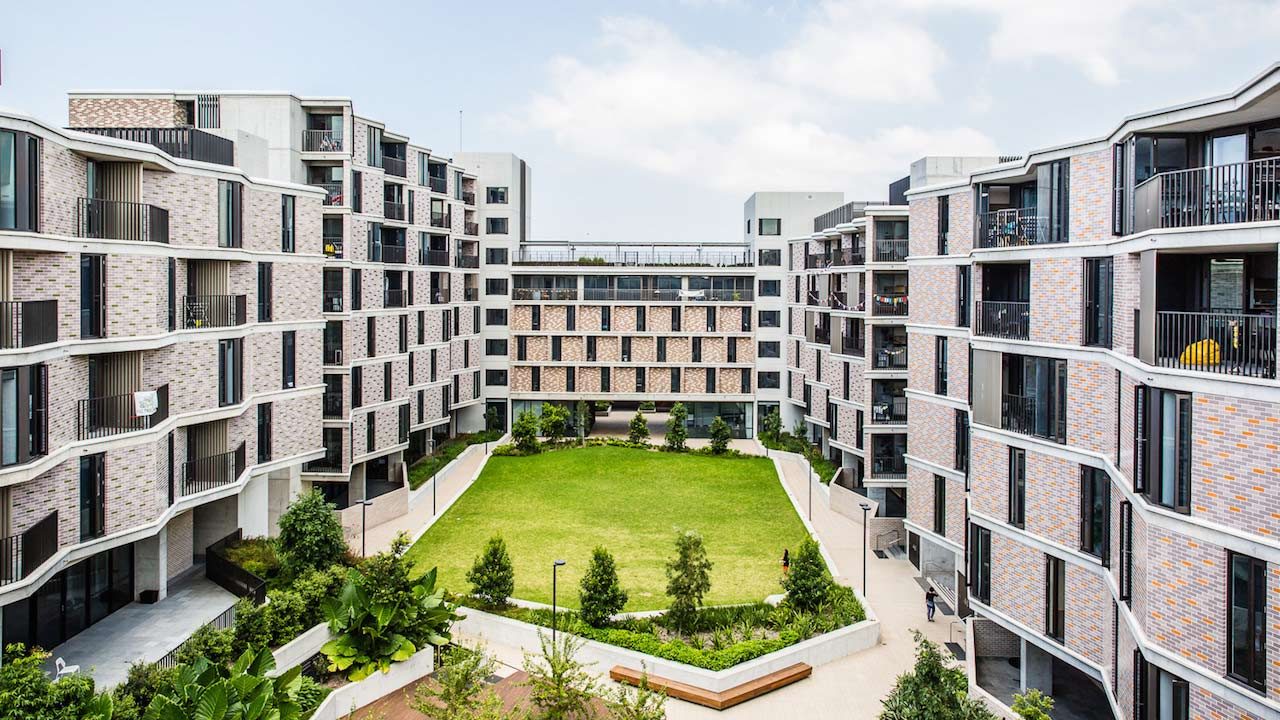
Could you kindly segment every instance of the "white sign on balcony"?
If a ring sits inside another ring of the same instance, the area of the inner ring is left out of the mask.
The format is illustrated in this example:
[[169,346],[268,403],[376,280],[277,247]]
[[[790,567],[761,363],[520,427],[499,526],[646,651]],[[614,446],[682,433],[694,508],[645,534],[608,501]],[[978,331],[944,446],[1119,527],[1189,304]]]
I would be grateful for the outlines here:
[[158,409],[158,398],[157,391],[138,391],[134,393],[135,411],[136,415],[142,417],[148,417],[154,414]]

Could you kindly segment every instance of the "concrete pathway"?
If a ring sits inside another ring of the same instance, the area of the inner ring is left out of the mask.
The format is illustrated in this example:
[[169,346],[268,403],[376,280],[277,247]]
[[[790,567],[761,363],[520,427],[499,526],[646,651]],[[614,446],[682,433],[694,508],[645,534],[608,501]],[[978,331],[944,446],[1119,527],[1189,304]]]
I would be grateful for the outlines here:
[[[387,550],[398,533],[406,532],[411,540],[423,532],[433,519],[432,481],[437,483],[435,502],[437,515],[442,514],[449,504],[461,494],[484,461],[483,445],[458,461],[445,473],[438,475],[434,481],[429,479],[415,498],[411,499],[408,513],[385,523],[368,528],[365,539],[366,553],[370,555]],[[359,534],[354,539],[353,553],[359,553]]]

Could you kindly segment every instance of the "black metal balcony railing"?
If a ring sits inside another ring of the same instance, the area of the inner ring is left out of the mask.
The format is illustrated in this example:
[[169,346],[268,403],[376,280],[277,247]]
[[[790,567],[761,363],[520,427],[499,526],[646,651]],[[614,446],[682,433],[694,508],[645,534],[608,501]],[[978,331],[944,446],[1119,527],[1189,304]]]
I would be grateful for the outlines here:
[[339,182],[318,182],[311,184],[324,190],[326,193],[323,203],[324,206],[340,206],[344,205],[343,183]]
[[805,269],[823,269],[831,266],[831,258],[829,254],[825,253],[810,253],[805,256]]
[[79,131],[123,139],[152,145],[174,157],[225,165],[234,165],[234,144],[231,140],[191,127],[166,127],[152,128],[130,127],[85,127],[74,129]]
[[386,174],[399,177],[407,177],[406,166],[406,161],[403,159],[384,155],[383,160],[383,169]]
[[157,407],[153,414],[146,416],[136,414],[137,408],[134,393],[83,399],[79,400],[77,406],[77,439],[83,440],[148,429],[157,425],[167,419],[169,410],[168,397],[169,384],[157,388]]
[[1134,188],[1134,233],[1157,228],[1173,228],[1280,220],[1280,159],[1269,158],[1245,162],[1158,173]]
[[0,539],[0,586],[20,581],[29,575],[52,556],[58,550],[58,512],[55,510],[22,533]]
[[891,480],[906,479],[907,473],[906,465],[904,460],[900,458],[874,458],[871,465],[871,476],[875,478]]
[[125,240],[169,243],[169,210],[149,204],[93,198],[80,198],[77,207],[77,224],[78,236],[84,238]]
[[424,265],[433,266],[447,267],[449,264],[449,252],[446,250],[427,250],[425,254]]
[[479,300],[479,289],[474,287],[464,288],[464,295],[463,300],[467,302],[474,302]]
[[309,129],[302,132],[302,151],[307,152],[332,152],[339,153],[344,151],[342,132],[332,130],[317,130]]
[[830,336],[831,336],[829,328],[825,328],[815,327],[813,334],[813,342],[820,344],[830,344]]
[[368,249],[368,259],[373,262],[379,262],[401,264],[405,263],[407,258],[407,251],[405,246],[376,243],[370,243]]
[[1161,311],[1157,313],[1155,335],[1156,361],[1161,366],[1202,372],[1273,379],[1276,375],[1276,346],[1277,320],[1274,314],[1248,314],[1232,312],[1185,312]]
[[455,266],[458,268],[479,268],[479,255],[459,254],[455,256]]
[[975,330],[977,335],[1007,339],[1029,340],[1029,302],[987,301],[976,301],[976,325]]
[[344,302],[344,295],[342,290],[323,290],[323,300],[322,311],[328,313],[339,313],[343,312]]
[[446,228],[450,227],[450,217],[448,213],[431,212],[430,223],[431,227]]
[[403,221],[406,216],[406,205],[402,202],[384,201],[384,218],[392,220]]
[[185,462],[182,466],[182,479],[181,496],[187,496],[235,483],[244,471],[246,466],[245,442],[242,441],[232,450]]
[[35,301],[0,301],[0,349],[10,349],[30,347],[58,341],[58,317],[56,300],[39,300]]
[[856,335],[843,334],[841,337],[841,347],[843,354],[859,357],[865,357],[865,344],[863,340],[860,336]]
[[620,250],[616,251],[572,250],[541,250],[521,248],[512,260],[512,264],[522,265],[569,266],[679,266],[702,267],[750,267],[754,265],[754,260],[749,252],[696,251],[664,252]]
[[463,191],[461,194],[461,198],[466,205],[476,205],[475,193],[471,191]]
[[451,301],[451,289],[447,286],[436,286],[431,288],[431,304],[445,304]]
[[342,258],[344,247],[343,237],[340,235],[323,235],[323,245],[324,253],[327,257],[334,258]]
[[1066,427],[1065,412],[1054,413],[1052,418],[1047,411],[1039,409],[1036,396],[1004,393],[1001,399],[1001,427],[1009,431],[1047,439],[1061,443],[1066,442]]
[[815,290],[809,290],[806,294],[806,304],[810,306],[817,306],[822,304],[822,298],[819,292]]
[[872,307],[873,315],[878,316],[906,316],[908,313],[908,296],[905,294],[877,294],[872,297],[873,302]]
[[902,396],[893,397],[874,400],[872,404],[872,422],[880,424],[903,424],[907,422],[907,407],[906,398]]
[[907,346],[903,345],[894,345],[896,346],[879,347],[874,354],[874,364],[876,369],[905,369],[907,366]]
[[341,346],[326,343],[323,348],[323,364],[327,366],[334,366],[341,365],[343,361],[343,352]]
[[343,395],[340,393],[330,393],[326,392],[323,396],[323,417],[327,419],[337,419],[343,417]]
[[429,176],[428,188],[433,192],[440,193],[446,193],[447,187],[447,181],[445,177]]
[[246,295],[187,295],[182,298],[181,310],[182,328],[217,328],[238,326],[246,323]]
[[[243,529],[237,529],[206,548],[206,578],[238,597],[249,599],[256,605],[265,604],[267,587],[264,579],[232,562],[227,556],[226,550],[240,542],[243,535]],[[215,619],[215,625],[230,627],[234,617],[224,625]]]
[[1048,242],[1050,238],[1048,216],[1039,214],[1036,207],[995,210],[980,215],[979,248],[1028,246]]
[[384,307],[391,308],[401,308],[406,307],[407,303],[408,291],[404,289],[388,289],[384,291]]
[[463,234],[470,236],[479,236],[478,223],[472,222],[464,222],[464,230]]
[[875,253],[874,257],[876,262],[904,262],[908,256],[909,248],[909,241],[906,239],[889,239],[877,238],[875,241]]

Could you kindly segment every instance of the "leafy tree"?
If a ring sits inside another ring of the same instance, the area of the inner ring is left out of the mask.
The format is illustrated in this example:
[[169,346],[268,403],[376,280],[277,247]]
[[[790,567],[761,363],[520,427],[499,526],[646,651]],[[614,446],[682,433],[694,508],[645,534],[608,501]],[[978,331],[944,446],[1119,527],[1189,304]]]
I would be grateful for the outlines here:
[[761,432],[761,438],[767,442],[776,443],[778,442],[782,427],[780,411],[775,410],[765,413],[761,422],[762,427]]
[[711,451],[715,454],[723,454],[728,448],[729,443],[732,437],[732,431],[730,427],[721,417],[717,416],[713,421],[710,427],[710,443]]
[[55,720],[111,720],[112,703],[110,695],[96,695],[92,678],[87,675],[71,675],[53,683],[44,672],[43,665],[50,654],[36,649],[27,650],[22,644],[10,644],[4,650],[4,664],[0,666],[0,720],[24,720],[28,718]]
[[580,583],[580,617],[592,627],[602,627],[608,623],[612,615],[622,611],[629,597],[620,585],[613,556],[603,547],[597,546],[594,550],[586,572]]
[[666,716],[665,708],[666,696],[663,692],[654,689],[649,685],[647,672],[643,672],[638,687],[631,688],[620,684],[606,700],[613,720],[665,720]]
[[289,577],[295,577],[310,569],[324,569],[342,560],[348,551],[341,524],[332,506],[317,489],[308,493],[301,495],[289,505],[279,519],[280,533],[278,539],[285,575]]
[[710,574],[712,564],[707,557],[702,538],[696,531],[688,530],[678,534],[676,540],[676,556],[667,561],[666,568],[667,583],[666,594],[672,599],[666,616],[674,626],[682,630],[688,629],[695,618],[697,610],[702,604],[703,596],[711,589]]
[[806,538],[801,544],[798,550],[792,558],[790,572],[784,578],[782,584],[787,593],[787,601],[790,605],[803,612],[812,612],[817,610],[829,596],[832,582],[829,572],[822,557],[818,544],[814,540]]
[[125,682],[115,687],[112,691],[114,706],[113,720],[138,720],[149,705],[152,699],[172,687],[177,670],[176,668],[164,668],[155,663],[134,662],[130,665]]
[[1054,700],[1037,689],[1032,689],[1024,693],[1015,694],[1013,698],[1012,710],[1024,720],[1051,720],[1050,712],[1054,706]]
[[429,720],[495,720],[506,717],[502,710],[502,701],[485,681],[493,674],[497,665],[496,659],[477,647],[452,646],[443,652],[443,665],[433,675],[434,682],[419,683],[409,704]]
[[493,432],[500,430],[500,425],[497,410],[496,408],[491,406],[485,411],[485,425],[486,431]]
[[526,453],[538,452],[538,417],[531,411],[523,411],[518,416],[512,427],[511,433],[519,450]]
[[569,421],[569,409],[545,401],[542,406],[541,420],[540,424],[542,435],[553,444],[558,443],[566,434]]
[[476,558],[466,577],[472,588],[472,594],[480,597],[491,606],[504,606],[514,590],[514,568],[505,543],[501,535],[494,535],[487,542],[483,551]]
[[183,720],[189,718],[204,720],[295,720],[301,716],[296,694],[301,683],[300,675],[301,667],[295,667],[275,677],[268,677],[276,663],[268,648],[255,650],[247,650],[229,667],[211,663],[205,657],[178,667],[172,687],[153,698],[144,716],[145,720]]
[[633,443],[640,443],[648,441],[650,434],[645,417],[640,411],[637,411],[630,421],[629,428],[628,440]]
[[687,429],[686,430],[687,410],[683,403],[676,402],[671,408],[666,428],[665,445],[668,450],[677,451],[682,451],[686,449]]
[[594,697],[599,693],[599,687],[593,674],[587,670],[588,665],[577,660],[576,654],[582,645],[582,641],[567,633],[562,633],[553,641],[546,635],[539,633],[541,652],[540,657],[526,653],[523,666],[528,676],[525,685],[530,688],[529,700],[539,709],[542,720],[590,720],[595,717],[592,705]]
[[[217,629],[205,624],[195,631],[181,646],[176,655],[176,659],[179,664],[191,664],[203,657],[213,664],[224,665],[236,657],[234,650],[235,642],[235,633],[231,628]],[[264,647],[267,643],[253,644],[253,647]]]
[[880,720],[917,720],[922,717],[937,720],[997,720],[984,704],[968,696],[968,683],[964,671],[946,662],[936,644],[928,640],[918,631],[913,631],[917,647],[915,665],[912,670],[899,676],[893,691],[883,700]]

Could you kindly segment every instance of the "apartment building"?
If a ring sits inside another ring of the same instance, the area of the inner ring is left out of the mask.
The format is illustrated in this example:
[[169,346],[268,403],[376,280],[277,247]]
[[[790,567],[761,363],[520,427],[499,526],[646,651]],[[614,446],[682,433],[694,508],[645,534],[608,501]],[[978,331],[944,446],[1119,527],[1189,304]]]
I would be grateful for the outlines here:
[[172,584],[196,568],[207,546],[237,530],[265,535],[300,485],[303,464],[322,456],[321,416],[322,372],[317,362],[324,336],[320,276],[324,192],[308,185],[254,177],[232,165],[232,143],[190,128],[129,132],[115,137],[65,130],[14,113],[0,114],[0,470],[0,641],[55,647],[135,600],[163,600]]

